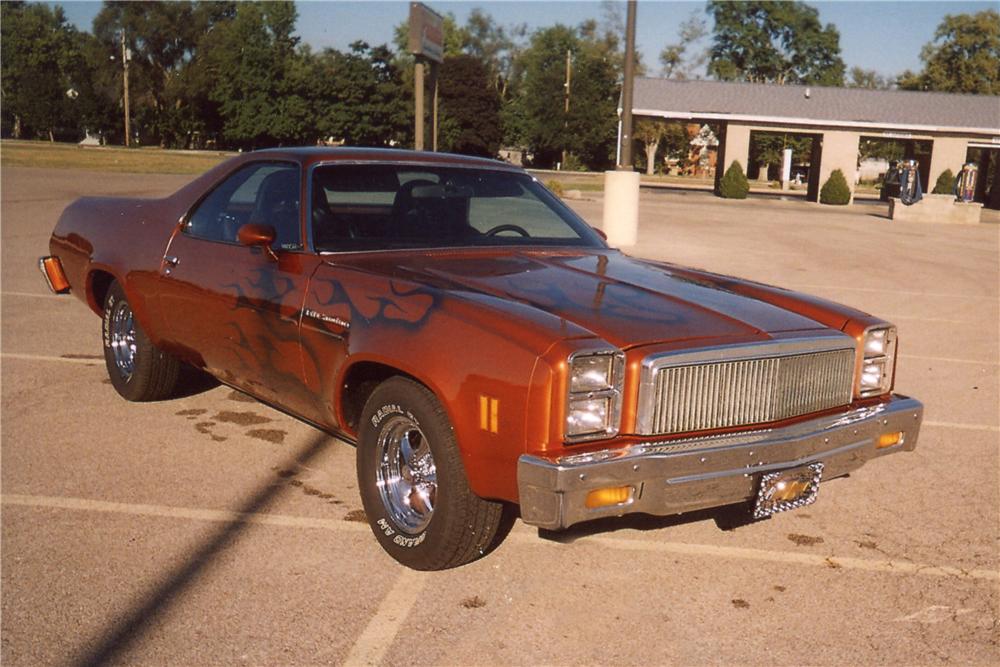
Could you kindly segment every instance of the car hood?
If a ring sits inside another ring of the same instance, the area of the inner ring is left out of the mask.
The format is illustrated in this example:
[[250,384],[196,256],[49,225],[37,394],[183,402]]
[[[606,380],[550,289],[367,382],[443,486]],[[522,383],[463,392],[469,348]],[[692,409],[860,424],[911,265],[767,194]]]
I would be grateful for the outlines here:
[[434,253],[400,256],[397,252],[352,263],[364,270],[425,284],[455,293],[473,291],[522,302],[591,331],[608,342],[623,349],[645,344],[705,338],[754,337],[768,338],[773,333],[827,328],[822,324],[798,314],[672,271],[669,267],[632,258],[615,251],[606,251],[566,254],[546,252],[506,252],[501,255]]

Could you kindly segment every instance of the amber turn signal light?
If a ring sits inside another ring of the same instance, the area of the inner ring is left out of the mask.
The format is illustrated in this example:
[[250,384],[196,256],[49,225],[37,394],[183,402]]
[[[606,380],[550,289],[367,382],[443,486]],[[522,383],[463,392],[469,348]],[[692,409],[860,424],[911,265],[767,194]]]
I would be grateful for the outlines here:
[[51,291],[57,294],[64,294],[70,292],[70,286],[62,267],[58,257],[50,256],[39,258],[39,268],[42,273],[47,285]]
[[904,432],[893,432],[891,433],[886,433],[879,436],[876,444],[876,448],[879,449],[890,447],[902,443],[904,439]]
[[632,486],[623,486],[619,487],[607,487],[594,490],[588,493],[585,503],[587,508],[592,509],[609,506],[623,504],[631,500],[634,489]]

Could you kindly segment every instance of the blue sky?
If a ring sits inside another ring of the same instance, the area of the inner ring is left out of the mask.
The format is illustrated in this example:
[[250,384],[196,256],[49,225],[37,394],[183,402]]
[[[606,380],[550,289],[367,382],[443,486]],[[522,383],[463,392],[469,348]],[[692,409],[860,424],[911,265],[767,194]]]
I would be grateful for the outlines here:
[[[998,6],[997,2],[841,2],[809,2],[818,9],[822,23],[833,23],[840,32],[842,56],[849,67],[856,65],[888,75],[921,68],[919,53],[922,46],[933,39],[934,30],[946,14],[973,13]],[[342,49],[359,38],[374,45],[391,41],[393,26],[407,19],[409,2],[386,1],[340,2],[298,0],[298,35],[315,49],[330,47]],[[502,25],[526,23],[532,28],[549,26],[558,22],[575,25],[589,18],[601,19],[602,9],[600,2],[522,0],[501,2],[435,2],[428,0],[427,4],[442,13],[451,11],[462,24],[471,10],[477,7],[490,14]],[[694,12],[704,17],[704,2],[667,2],[652,0],[639,0],[637,12],[637,43],[651,75],[659,72],[659,52],[665,44],[676,41],[678,26]],[[69,20],[81,29],[90,30],[92,20],[100,8],[100,2],[61,2]]]

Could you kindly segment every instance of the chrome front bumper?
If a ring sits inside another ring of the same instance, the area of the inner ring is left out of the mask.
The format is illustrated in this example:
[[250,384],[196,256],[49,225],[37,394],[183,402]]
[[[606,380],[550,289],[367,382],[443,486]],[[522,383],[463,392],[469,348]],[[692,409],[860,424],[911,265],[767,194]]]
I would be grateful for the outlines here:
[[[894,395],[890,401],[785,427],[725,435],[647,443],[550,459],[522,454],[517,465],[521,516],[526,523],[555,531],[594,518],[635,513],[668,515],[744,502],[755,496],[761,474],[822,461],[824,480],[841,476],[862,466],[867,460],[902,450],[914,450],[923,416],[923,404],[912,398]],[[586,506],[587,494],[599,488],[633,486],[629,501],[616,505],[591,509]],[[880,449],[876,445],[881,434],[903,432],[901,443]]]

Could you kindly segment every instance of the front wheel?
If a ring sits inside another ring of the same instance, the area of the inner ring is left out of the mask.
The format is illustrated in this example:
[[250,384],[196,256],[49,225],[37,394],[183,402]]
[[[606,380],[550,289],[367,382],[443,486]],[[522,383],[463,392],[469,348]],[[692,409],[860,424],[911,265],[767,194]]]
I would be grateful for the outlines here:
[[102,331],[105,361],[111,383],[121,396],[130,401],[150,401],[168,398],[176,391],[179,380],[180,363],[175,357],[156,348],[136,321],[131,307],[120,284],[115,281],[110,287],[105,299]]
[[460,453],[448,417],[437,399],[426,387],[406,378],[394,377],[379,385],[368,400],[363,411],[357,447],[357,467],[360,493],[369,524],[382,547],[400,563],[418,570],[441,570],[465,564],[481,556],[491,545],[499,527],[503,504],[477,497],[469,488]]

